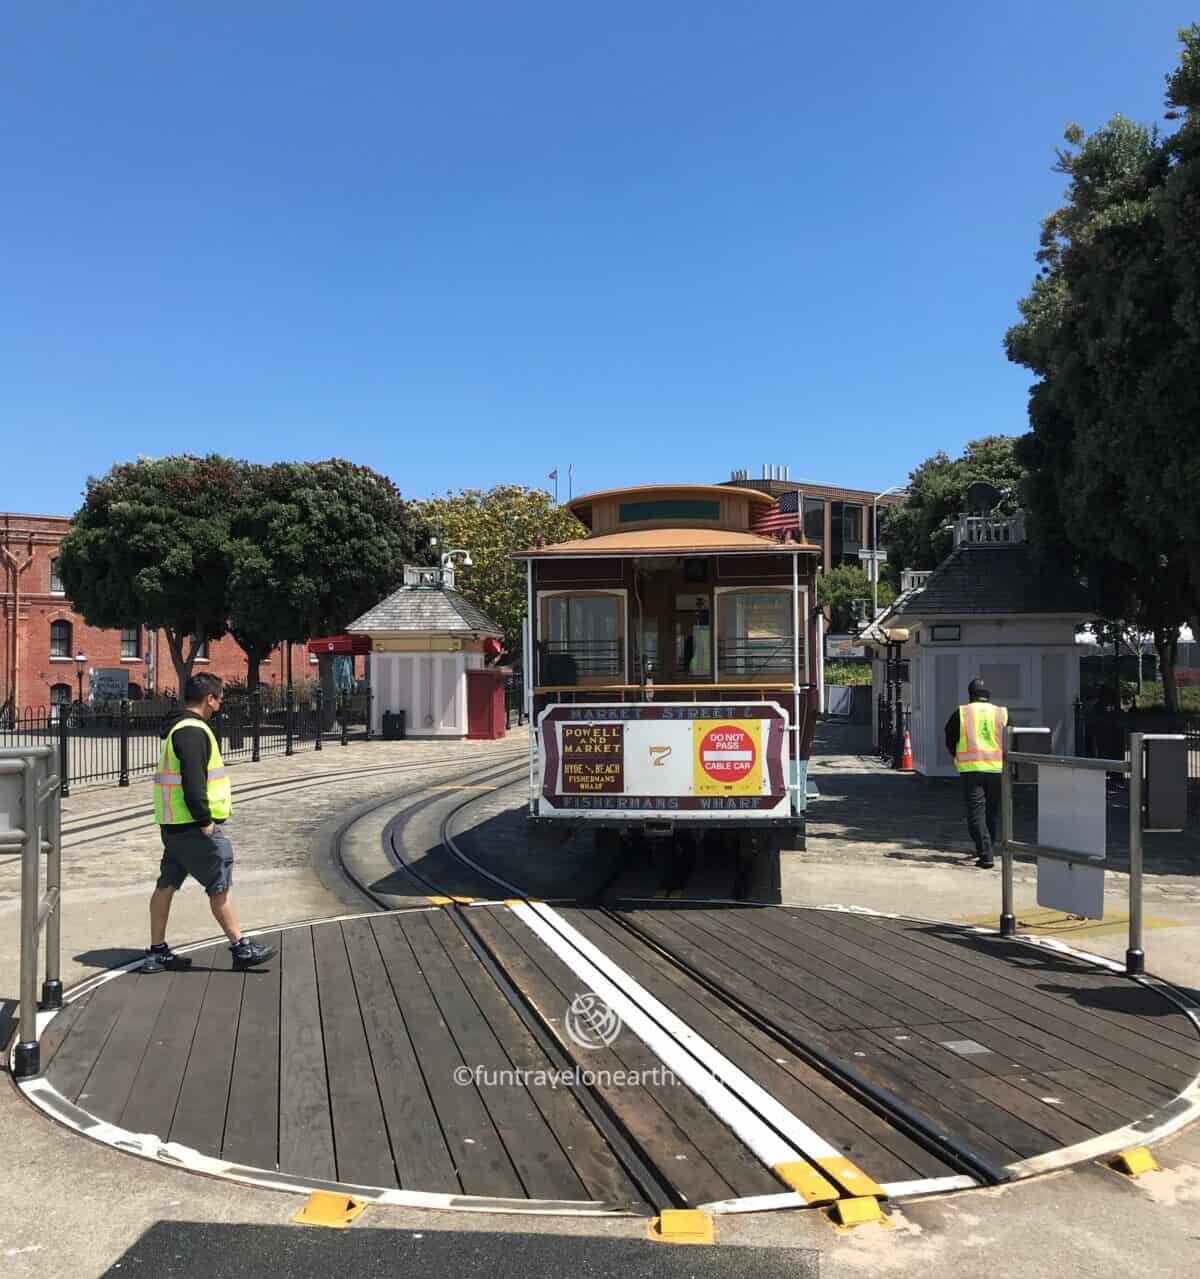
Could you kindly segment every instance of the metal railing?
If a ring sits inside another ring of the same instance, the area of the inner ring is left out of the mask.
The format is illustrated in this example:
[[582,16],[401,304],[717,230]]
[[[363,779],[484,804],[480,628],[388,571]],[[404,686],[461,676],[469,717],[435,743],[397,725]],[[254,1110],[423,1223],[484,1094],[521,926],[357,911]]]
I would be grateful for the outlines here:
[[526,710],[523,671],[516,669],[505,679],[504,690],[506,722],[506,728],[511,728],[514,718],[518,725],[525,722]]
[[[71,784],[113,782],[124,788],[136,777],[152,774],[157,767],[163,731],[178,706],[164,698],[86,706],[76,704],[31,708],[0,721],[0,748],[50,747],[56,756],[62,798],[69,797]],[[266,754],[294,754],[297,746],[308,744],[321,750],[325,710],[320,689],[300,694],[271,689],[253,693],[227,692],[220,711],[210,723],[226,761],[259,760]],[[370,694],[363,694],[339,701],[336,714],[342,725],[342,742],[350,740],[353,727],[361,724],[363,737],[370,737]]]
[[[54,750],[46,745],[23,749],[0,750],[0,821],[6,828],[0,830],[0,851],[20,853],[21,867],[19,1034],[14,1056],[13,1075],[18,1081],[40,1073],[40,1053],[37,1031],[37,1011],[60,1009],[63,1004],[61,974],[61,900],[62,874],[59,778],[53,770]],[[46,934],[45,974],[39,1003],[37,996],[38,958],[43,927]],[[42,889],[40,866],[43,854],[47,860],[45,893]]]
[[1116,773],[1129,779],[1129,924],[1125,974],[1133,977],[1144,973],[1143,922],[1143,801],[1145,777],[1145,742],[1156,740],[1178,740],[1180,735],[1131,733],[1128,753],[1124,759],[1076,757],[1013,750],[1017,736],[1042,736],[1049,747],[1053,732],[1047,727],[1010,726],[1006,727],[1001,796],[1002,904],[999,935],[1010,938],[1016,934],[1014,899],[1014,860],[1017,853],[1048,860],[1104,869],[1105,854],[1094,854],[1037,844],[1017,843],[1013,837],[1013,788],[1015,767],[1021,764]]

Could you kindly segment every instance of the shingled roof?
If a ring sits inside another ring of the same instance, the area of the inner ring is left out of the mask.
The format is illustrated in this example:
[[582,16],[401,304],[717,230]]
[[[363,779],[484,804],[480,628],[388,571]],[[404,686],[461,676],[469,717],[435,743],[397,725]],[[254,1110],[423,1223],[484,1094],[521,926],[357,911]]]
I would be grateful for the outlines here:
[[423,586],[404,586],[346,627],[347,633],[390,634],[482,634],[498,636],[503,634],[501,628],[460,593],[452,589]]
[[961,543],[930,576],[922,589],[913,592],[889,612],[894,619],[955,615],[1027,614],[1092,615],[1082,586],[1065,574],[1050,572],[1034,564],[1027,545],[976,545]]

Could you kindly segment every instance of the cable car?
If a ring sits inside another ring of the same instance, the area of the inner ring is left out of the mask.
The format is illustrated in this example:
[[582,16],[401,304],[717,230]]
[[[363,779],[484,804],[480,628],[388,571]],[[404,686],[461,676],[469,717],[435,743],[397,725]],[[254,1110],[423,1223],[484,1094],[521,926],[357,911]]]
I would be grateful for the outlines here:
[[689,840],[706,835],[732,840],[743,854],[804,846],[807,767],[823,681],[822,618],[815,599],[820,548],[803,541],[800,494],[778,498],[750,489],[721,484],[646,485],[586,494],[567,503],[588,532],[579,539],[531,548],[515,555],[527,568],[527,612],[523,647],[526,700],[531,723],[529,817],[534,832],[595,830],[600,845],[619,836],[632,840],[669,836]]

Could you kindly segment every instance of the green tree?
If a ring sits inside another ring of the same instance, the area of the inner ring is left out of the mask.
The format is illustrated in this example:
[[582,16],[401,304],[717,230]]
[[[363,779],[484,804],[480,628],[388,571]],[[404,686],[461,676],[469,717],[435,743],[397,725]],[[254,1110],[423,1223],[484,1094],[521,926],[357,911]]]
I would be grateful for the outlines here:
[[934,569],[953,547],[952,533],[944,526],[966,510],[966,490],[975,481],[987,481],[1006,495],[997,509],[1003,514],[1013,513],[1019,503],[1018,491],[1025,472],[1015,453],[1016,437],[990,436],[968,442],[961,457],[952,459],[942,450],[925,460],[910,473],[908,493],[903,503],[879,510],[880,540],[888,545],[888,565],[893,583],[898,585],[902,569]]
[[1020,305],[1022,319],[1005,337],[1009,358],[1031,369],[1039,377],[1030,394],[1030,430],[1017,451],[1030,474],[1025,493],[1035,545],[1043,558],[1073,563],[1084,573],[1105,616],[1154,634],[1163,673],[1165,706],[1177,710],[1174,664],[1177,631],[1200,601],[1200,524],[1194,495],[1200,478],[1200,231],[1200,26],[1180,32],[1184,48],[1181,66],[1168,80],[1168,102],[1185,123],[1174,137],[1118,116],[1090,135],[1072,125],[1056,167],[1068,179],[1066,203],[1042,222],[1038,277]]
[[[864,621],[871,615],[872,587],[869,576],[864,568],[852,565],[841,565],[818,577],[817,592],[818,602],[830,610],[830,629],[832,633],[847,633],[855,631],[859,624],[855,601],[865,601],[866,607]],[[892,602],[895,593],[886,581],[881,580],[878,589],[879,604],[881,609]]]
[[180,692],[189,678],[200,643],[225,634],[231,551],[230,516],[242,501],[246,477],[243,463],[212,454],[204,458],[177,456],[115,465],[103,478],[89,478],[82,507],[76,512],[60,549],[59,569],[65,593],[90,626],[108,628],[146,626],[163,629]]
[[539,534],[547,545],[583,536],[587,531],[565,506],[555,506],[550,493],[517,485],[499,485],[489,490],[467,489],[417,502],[417,512],[439,539],[438,550],[465,549],[471,554],[472,567],[456,571],[458,589],[503,629],[506,651],[511,657],[520,651],[521,622],[526,610],[525,568],[511,559],[512,553],[532,548]]
[[429,532],[411,503],[406,503],[391,480],[371,469],[338,458],[316,463],[286,462],[248,468],[242,504],[234,515],[229,610],[230,629],[247,656],[247,685],[256,687],[260,664],[276,645],[336,633],[395,589],[401,581],[404,562],[426,562]]

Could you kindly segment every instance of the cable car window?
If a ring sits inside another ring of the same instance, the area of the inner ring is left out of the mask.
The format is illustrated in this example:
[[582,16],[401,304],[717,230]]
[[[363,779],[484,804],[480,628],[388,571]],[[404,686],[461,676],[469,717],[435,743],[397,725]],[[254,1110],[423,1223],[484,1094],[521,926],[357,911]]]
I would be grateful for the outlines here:
[[600,593],[557,594],[544,600],[540,683],[547,685],[567,685],[579,682],[612,682],[623,674],[622,634],[622,602],[620,596]]
[[792,597],[788,591],[739,591],[721,592],[719,599],[719,677],[730,676],[737,677],[770,676],[773,682],[781,677],[790,678],[792,666]]

